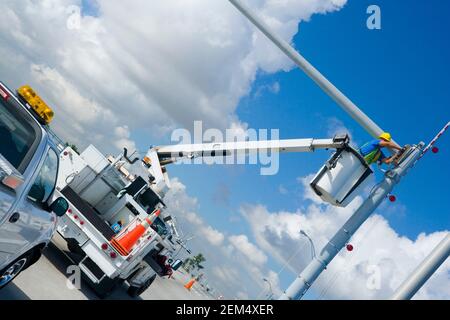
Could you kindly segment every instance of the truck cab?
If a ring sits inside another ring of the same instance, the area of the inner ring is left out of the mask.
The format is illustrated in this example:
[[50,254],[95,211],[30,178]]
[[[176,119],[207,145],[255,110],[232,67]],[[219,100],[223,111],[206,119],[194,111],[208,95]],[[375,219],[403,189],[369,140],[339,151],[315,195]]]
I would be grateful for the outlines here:
[[63,215],[69,206],[64,198],[53,199],[59,164],[59,153],[48,132],[48,125],[53,116],[53,112],[29,86],[22,87],[15,93],[8,89],[6,85],[0,82],[0,289],[8,284],[20,273],[39,259],[42,250],[49,242],[56,229],[57,217]]

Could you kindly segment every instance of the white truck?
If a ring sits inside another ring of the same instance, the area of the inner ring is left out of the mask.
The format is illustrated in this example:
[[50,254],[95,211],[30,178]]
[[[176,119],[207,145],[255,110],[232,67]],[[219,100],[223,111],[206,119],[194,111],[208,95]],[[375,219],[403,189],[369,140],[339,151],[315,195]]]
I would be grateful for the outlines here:
[[68,205],[64,198],[53,199],[58,169],[58,150],[49,135],[49,124],[53,117],[53,111],[36,93],[30,86],[23,86],[14,92],[0,81],[0,289],[11,283],[17,275],[37,261],[41,255],[41,251],[47,246],[55,231],[57,216],[65,214]]
[[[103,298],[110,294],[118,284],[127,281],[129,285],[128,293],[132,296],[138,296],[146,290],[158,275],[169,275],[181,265],[181,261],[173,262],[172,256],[179,246],[178,234],[172,218],[165,209],[165,204],[153,189],[148,177],[130,174],[124,166],[125,162],[134,163],[127,156],[127,149],[116,158],[106,157],[91,145],[79,155],[70,146],[60,152],[60,167],[55,194],[68,200],[69,208],[66,214],[58,220],[57,231],[66,240],[70,259],[79,266],[84,277],[99,297]],[[125,253],[116,244],[115,240],[130,234],[140,226],[156,210],[161,213],[155,219],[153,215],[153,222],[129,249]]]

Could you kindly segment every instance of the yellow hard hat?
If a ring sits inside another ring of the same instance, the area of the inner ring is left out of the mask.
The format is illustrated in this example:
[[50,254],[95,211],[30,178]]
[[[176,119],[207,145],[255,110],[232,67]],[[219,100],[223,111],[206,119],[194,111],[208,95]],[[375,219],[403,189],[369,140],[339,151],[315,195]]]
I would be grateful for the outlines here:
[[379,138],[387,141],[391,141],[392,137],[391,139],[391,134],[387,132],[382,132],[384,133],[380,134]]

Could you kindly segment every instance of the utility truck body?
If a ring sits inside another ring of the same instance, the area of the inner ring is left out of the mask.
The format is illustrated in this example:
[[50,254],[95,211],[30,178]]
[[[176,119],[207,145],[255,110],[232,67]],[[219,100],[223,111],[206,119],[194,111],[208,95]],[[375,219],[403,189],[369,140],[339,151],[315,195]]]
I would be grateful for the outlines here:
[[[160,265],[160,257],[165,256],[168,261],[178,246],[167,222],[171,218],[164,209],[164,203],[145,178],[130,174],[124,167],[127,152],[116,158],[106,157],[91,145],[79,155],[69,146],[60,152],[60,164],[56,193],[68,201],[69,208],[66,214],[58,220],[57,231],[66,240],[70,253],[70,257],[80,268],[86,279],[100,297],[104,297],[113,291],[117,283],[128,281],[130,295],[137,296],[146,290],[158,275],[163,276],[171,270],[167,265]],[[114,243],[113,239],[119,239],[139,226],[154,210],[160,210],[160,214],[125,255]]]

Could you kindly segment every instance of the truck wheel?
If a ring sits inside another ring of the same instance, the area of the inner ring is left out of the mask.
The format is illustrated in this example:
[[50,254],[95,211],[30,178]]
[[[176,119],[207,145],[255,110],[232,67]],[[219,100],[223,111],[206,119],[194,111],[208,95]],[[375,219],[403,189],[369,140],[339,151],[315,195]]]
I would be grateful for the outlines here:
[[139,296],[148,289],[151,284],[152,284],[156,277],[156,275],[155,273],[152,277],[147,280],[146,281],[146,282],[139,287],[134,286],[130,286],[127,291],[128,295],[132,297],[137,297]]
[[27,267],[30,260],[31,260],[32,252],[28,252],[23,255],[12,262],[5,268],[0,271],[0,289],[1,289],[11,282],[17,275]]

